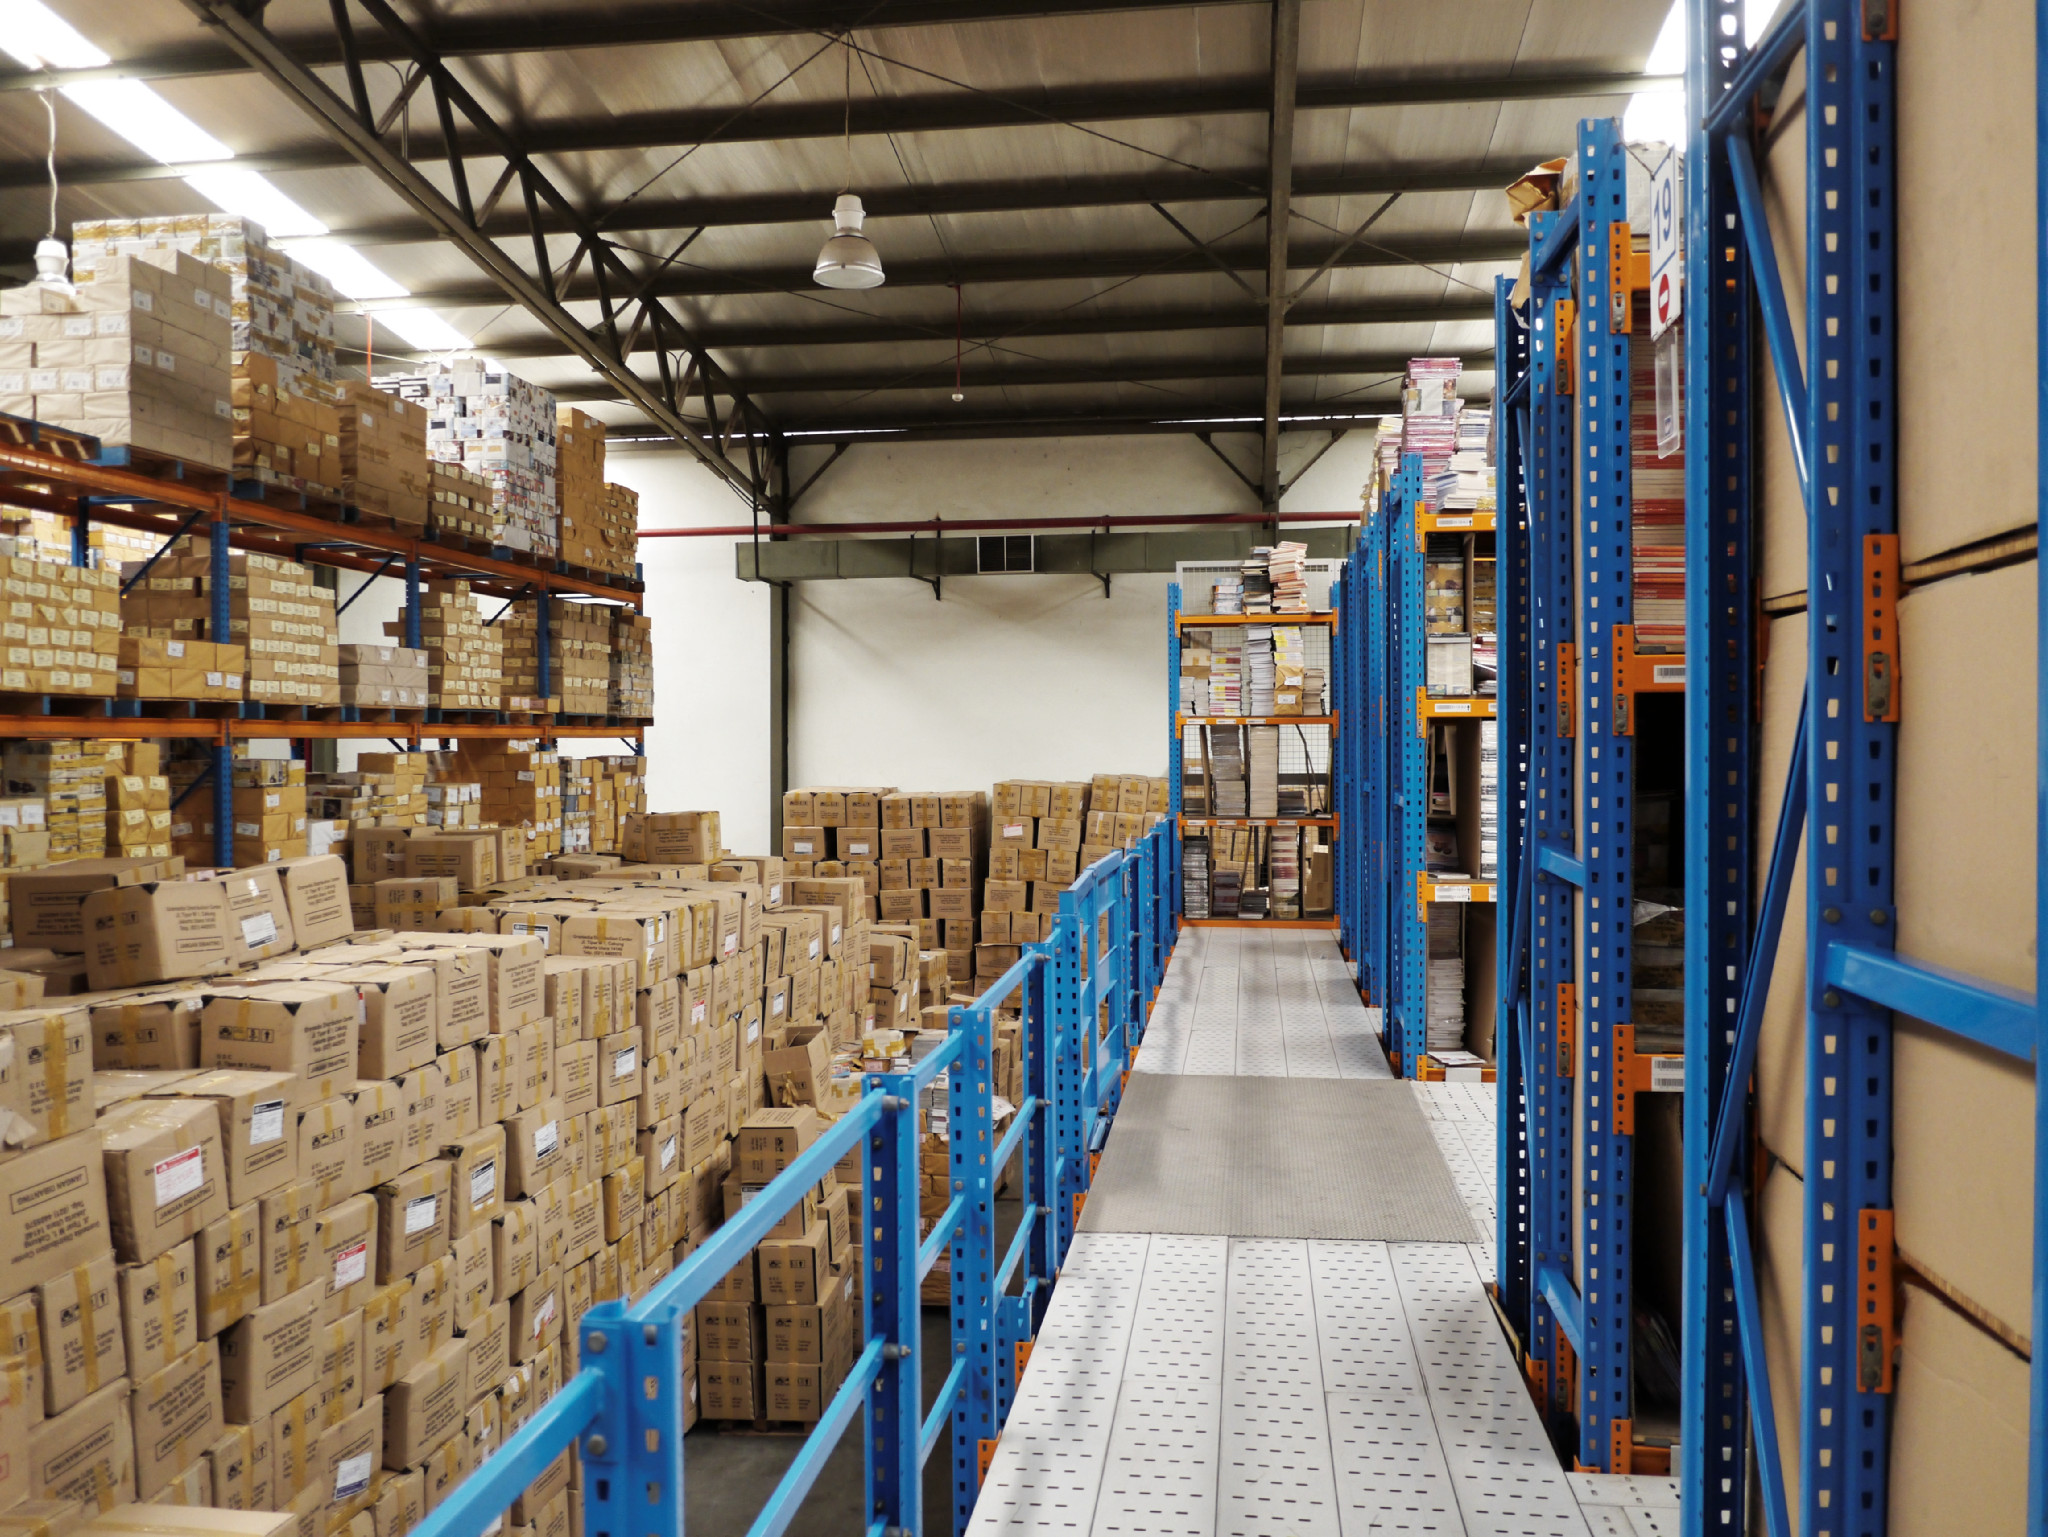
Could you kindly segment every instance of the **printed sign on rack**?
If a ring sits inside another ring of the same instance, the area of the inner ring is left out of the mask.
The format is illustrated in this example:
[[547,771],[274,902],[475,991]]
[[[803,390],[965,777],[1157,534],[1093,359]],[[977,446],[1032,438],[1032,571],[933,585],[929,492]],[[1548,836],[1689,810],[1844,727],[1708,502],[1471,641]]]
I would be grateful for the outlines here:
[[1678,151],[1672,148],[1652,174],[1650,198],[1650,302],[1652,339],[1660,337],[1682,313],[1683,278],[1682,241],[1682,162]]

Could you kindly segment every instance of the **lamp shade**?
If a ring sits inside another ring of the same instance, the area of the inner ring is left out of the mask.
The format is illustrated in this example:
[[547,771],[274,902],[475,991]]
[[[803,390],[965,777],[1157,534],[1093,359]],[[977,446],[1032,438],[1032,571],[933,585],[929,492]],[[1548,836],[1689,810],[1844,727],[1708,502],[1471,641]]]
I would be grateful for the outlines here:
[[838,197],[834,210],[835,232],[822,247],[814,272],[814,280],[822,286],[839,289],[866,289],[882,286],[885,278],[880,258],[872,242],[862,232],[864,210],[857,194],[845,193]]

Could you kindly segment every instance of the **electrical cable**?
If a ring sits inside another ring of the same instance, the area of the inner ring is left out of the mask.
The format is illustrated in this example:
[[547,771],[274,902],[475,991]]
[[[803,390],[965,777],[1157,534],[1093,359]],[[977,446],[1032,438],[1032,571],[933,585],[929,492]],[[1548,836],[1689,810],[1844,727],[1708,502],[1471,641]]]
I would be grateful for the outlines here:
[[52,93],[45,88],[38,91],[48,117],[48,144],[46,162],[49,186],[49,214],[46,238],[57,239],[59,178],[56,165],[57,121]]

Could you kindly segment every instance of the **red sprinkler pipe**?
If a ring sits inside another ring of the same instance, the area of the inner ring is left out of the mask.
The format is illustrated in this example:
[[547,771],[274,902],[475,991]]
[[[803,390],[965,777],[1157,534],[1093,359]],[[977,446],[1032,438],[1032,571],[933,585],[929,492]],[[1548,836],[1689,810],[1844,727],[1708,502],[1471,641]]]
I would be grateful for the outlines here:
[[1147,514],[1088,517],[1037,517],[945,523],[939,520],[889,522],[747,525],[639,530],[639,538],[688,537],[802,537],[924,533],[966,535],[997,531],[1027,531],[1060,529],[1111,530],[1120,527],[1172,526],[1191,527],[1257,524],[1359,524],[1362,520],[1358,512],[1287,513],[1277,514]]

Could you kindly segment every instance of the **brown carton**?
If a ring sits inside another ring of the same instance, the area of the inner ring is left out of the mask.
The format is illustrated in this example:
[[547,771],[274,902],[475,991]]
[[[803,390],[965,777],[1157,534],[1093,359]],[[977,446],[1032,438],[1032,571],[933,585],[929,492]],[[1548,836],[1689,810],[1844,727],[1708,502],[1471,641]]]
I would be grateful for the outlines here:
[[88,977],[94,990],[105,990],[207,975],[231,963],[226,896],[218,885],[205,882],[153,881],[92,891],[81,902],[80,915]]
[[139,1497],[148,1499],[201,1456],[222,1431],[222,1380],[214,1344],[207,1340],[153,1374],[135,1378],[129,1399],[135,1454],[135,1471]]
[[316,1388],[319,1380],[323,1283],[316,1281],[274,1303],[261,1306],[228,1330],[219,1339],[222,1394],[228,1420],[252,1424],[284,1408],[287,1403]]
[[378,1280],[385,1284],[416,1273],[422,1266],[446,1252],[449,1242],[449,1163],[435,1159],[400,1174],[377,1189],[379,1231],[378,1250]]
[[0,1013],[0,1155],[91,1128],[94,1116],[92,1033],[89,1014],[85,1008],[56,1004]]
[[321,1097],[351,1085],[357,1074],[357,995],[352,987],[315,981],[260,983],[212,990],[202,1018],[202,1061],[207,1065],[294,1073],[306,1080],[310,1092]]
[[259,1261],[261,1269],[261,1302],[272,1303],[316,1279],[314,1260],[315,1216],[321,1208],[319,1185],[300,1179],[259,1200]]
[[115,1266],[110,1255],[104,1255],[55,1277],[36,1288],[37,1311],[41,1321],[40,1351],[44,1365],[44,1409],[51,1415],[62,1413],[127,1372]]
[[399,1470],[422,1463],[461,1428],[470,1393],[468,1366],[470,1346],[466,1340],[449,1340],[402,1375],[383,1395],[384,1430],[383,1453],[385,1464]]
[[526,1199],[557,1178],[567,1165],[567,1151],[560,1124],[568,1117],[561,1098],[550,1097],[532,1107],[517,1112],[504,1121],[507,1165],[506,1194],[509,1199]]
[[210,1490],[205,1504],[222,1510],[245,1511],[254,1509],[255,1455],[253,1430],[250,1426],[227,1424],[206,1453]]
[[[186,1353],[199,1342],[196,1256],[192,1243],[165,1252],[147,1264],[120,1268],[117,1278],[127,1373],[144,1377]],[[56,1360],[46,1351],[46,1360]]]
[[184,1079],[156,1093],[210,1104],[217,1116],[224,1145],[230,1204],[241,1206],[291,1182],[297,1176],[297,1115],[305,1100],[304,1081],[291,1074],[242,1070],[215,1070]]
[[299,1180],[314,1186],[316,1208],[331,1205],[362,1189],[361,1162],[357,1142],[357,1118],[353,1099],[338,1095],[303,1106],[296,1115],[296,1167]]
[[564,1319],[560,1271],[549,1271],[511,1298],[510,1321],[511,1354],[515,1364],[531,1360],[559,1339]]
[[171,1099],[142,1099],[117,1106],[100,1123],[110,1220],[115,1252],[126,1263],[143,1263],[190,1237],[228,1210],[226,1164],[217,1114],[209,1103]]
[[253,1202],[234,1208],[202,1229],[195,1241],[195,1264],[199,1313],[198,1328],[200,1339],[213,1338],[260,1304],[262,1288],[260,1203]]
[[381,1465],[385,1412],[382,1398],[372,1394],[362,1405],[322,1433],[315,1460],[326,1470],[322,1483],[328,1500],[324,1517],[333,1532],[341,1522],[368,1510],[376,1497],[375,1479]]
[[92,1034],[92,1060],[97,1069],[165,1070],[197,1068],[200,1064],[200,1023],[205,994],[196,987],[147,990],[103,1003],[88,1003]]
[[17,947],[45,947],[67,953],[83,953],[86,947],[81,905],[88,893],[173,877],[163,862],[155,859],[103,858],[68,860],[36,870],[13,873],[8,878],[8,899],[12,936]]
[[422,966],[374,964],[338,969],[322,979],[354,987],[358,1001],[357,1073],[364,1079],[392,1079],[432,1061],[438,1048],[437,977],[433,971]]
[[259,962],[303,946],[305,942],[297,937],[284,884],[276,866],[262,865],[241,869],[219,879],[227,904],[228,957],[230,965],[239,966]]
[[377,1258],[376,1203],[367,1193],[351,1197],[317,1214],[315,1244],[319,1255],[318,1268],[325,1284],[324,1317],[330,1320],[361,1306],[376,1287]]
[[270,868],[281,878],[297,946],[305,951],[348,938],[353,929],[347,891],[347,870],[344,861],[335,854],[287,859]]
[[26,1437],[31,1498],[85,1503],[90,1511],[108,1511],[118,1504],[132,1503],[135,1495],[133,1429],[128,1402],[130,1383],[124,1378],[110,1383],[67,1411],[34,1427]]
[[319,1334],[319,1362],[317,1383],[322,1401],[322,1425],[331,1429],[361,1407],[365,1392],[364,1376],[363,1311],[359,1310],[324,1324]]
[[755,1112],[742,1123],[734,1154],[741,1181],[747,1184],[766,1184],[791,1164],[824,1128],[817,1112],[807,1105]]
[[822,1221],[811,1224],[800,1238],[763,1241],[758,1247],[761,1300],[768,1305],[787,1304],[816,1305],[831,1278],[828,1224]]
[[504,1190],[505,1133],[502,1125],[493,1122],[448,1145],[445,1154],[451,1166],[450,1185],[451,1238],[458,1238],[495,1219],[503,1208]]

